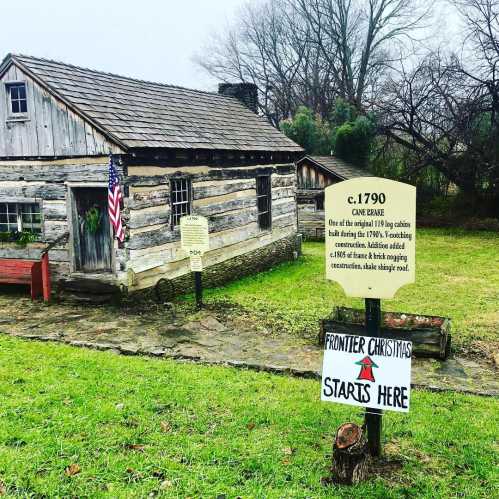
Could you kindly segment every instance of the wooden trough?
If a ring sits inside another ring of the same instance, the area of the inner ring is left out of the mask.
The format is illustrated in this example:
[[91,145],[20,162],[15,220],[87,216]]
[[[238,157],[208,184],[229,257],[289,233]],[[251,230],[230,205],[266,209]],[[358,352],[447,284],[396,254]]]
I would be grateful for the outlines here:
[[[432,357],[440,359],[446,359],[450,353],[451,333],[451,323],[449,318],[394,312],[382,312],[381,327],[381,337],[388,338],[413,341],[413,355],[423,357]],[[333,332],[343,334],[367,335],[365,328],[365,314],[364,310],[342,307],[336,307],[331,317],[321,321],[319,337],[319,344],[323,347],[326,332]]]

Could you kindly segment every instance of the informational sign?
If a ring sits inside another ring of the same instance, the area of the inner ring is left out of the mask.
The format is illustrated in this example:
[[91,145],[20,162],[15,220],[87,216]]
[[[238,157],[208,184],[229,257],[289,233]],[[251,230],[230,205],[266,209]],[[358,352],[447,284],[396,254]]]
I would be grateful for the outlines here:
[[191,256],[190,257],[190,270],[193,272],[199,272],[203,271],[203,266],[202,257],[198,255],[193,255]]
[[190,256],[200,256],[209,250],[209,244],[208,221],[206,217],[194,215],[189,215],[180,218],[181,248]]
[[411,360],[412,348],[412,342],[408,341],[364,336],[326,333],[323,366],[321,392],[321,400],[377,409],[383,409],[408,413],[410,401]]
[[410,185],[386,179],[374,177],[362,177],[337,183],[325,188],[325,205],[326,277],[340,284],[348,296],[371,298],[392,298],[400,287],[415,281],[415,242],[416,188]]

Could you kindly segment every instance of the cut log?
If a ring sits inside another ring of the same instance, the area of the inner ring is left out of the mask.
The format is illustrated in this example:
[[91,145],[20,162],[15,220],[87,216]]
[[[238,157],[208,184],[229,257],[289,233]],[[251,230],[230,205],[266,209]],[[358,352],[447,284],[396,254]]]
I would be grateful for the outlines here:
[[368,448],[367,440],[362,428],[354,423],[344,423],[338,428],[333,446],[332,477],[333,481],[340,484],[353,485],[358,483],[367,479],[370,459]]
[[353,423],[345,423],[338,428],[336,435],[335,444],[336,448],[341,449],[345,449],[352,446],[359,441],[361,435],[361,430],[359,426]]

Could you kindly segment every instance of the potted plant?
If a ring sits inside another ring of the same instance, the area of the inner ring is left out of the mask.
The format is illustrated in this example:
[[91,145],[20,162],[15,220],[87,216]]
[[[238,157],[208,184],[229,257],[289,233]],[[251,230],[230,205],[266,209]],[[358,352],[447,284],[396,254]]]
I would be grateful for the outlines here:
[[0,258],[16,258],[39,259],[42,251],[45,245],[39,241],[39,235],[29,230],[20,231],[0,232]]

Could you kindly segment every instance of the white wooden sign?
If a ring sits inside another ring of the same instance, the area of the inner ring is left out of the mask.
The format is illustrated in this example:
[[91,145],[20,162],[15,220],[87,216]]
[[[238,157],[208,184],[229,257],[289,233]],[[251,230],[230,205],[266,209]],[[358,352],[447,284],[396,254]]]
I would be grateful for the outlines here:
[[411,364],[412,342],[408,341],[364,336],[326,333],[323,366],[321,392],[321,400],[357,406],[404,412],[409,412],[410,396]]
[[200,256],[193,255],[191,256],[190,257],[190,270],[193,272],[199,272],[203,271],[203,266],[202,257]]
[[416,188],[410,185],[386,179],[374,177],[362,177],[337,183],[325,188],[325,206],[326,278],[338,282],[348,296],[371,298],[392,298],[400,287],[415,281],[415,250]]
[[189,215],[181,218],[180,221],[181,245],[182,249],[190,256],[200,256],[209,250],[209,242],[208,221],[206,217],[195,215]]

